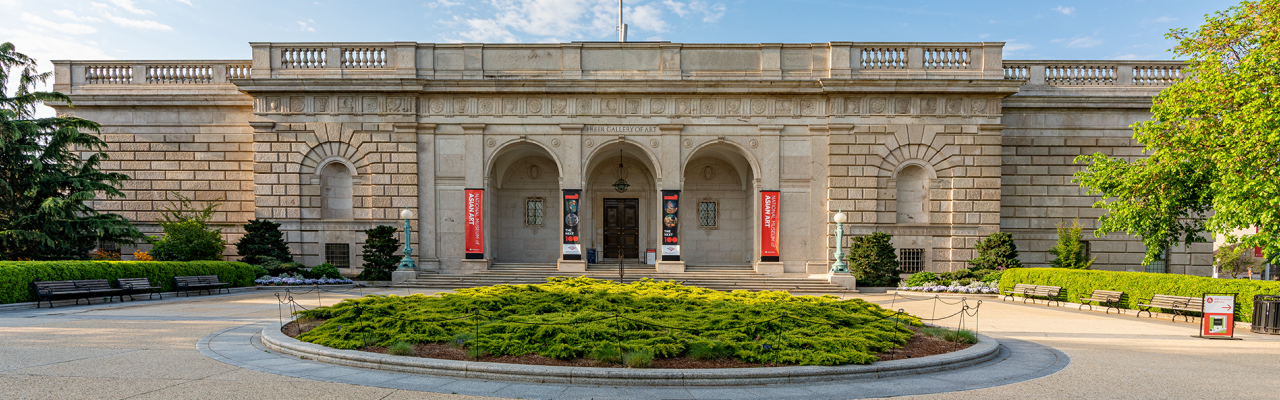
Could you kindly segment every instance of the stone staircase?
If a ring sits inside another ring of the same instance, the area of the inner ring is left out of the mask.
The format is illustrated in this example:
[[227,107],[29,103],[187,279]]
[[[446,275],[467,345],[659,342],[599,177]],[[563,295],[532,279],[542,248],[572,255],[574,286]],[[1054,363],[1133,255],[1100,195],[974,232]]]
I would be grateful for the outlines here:
[[[685,273],[658,273],[653,265],[635,264],[625,264],[624,269],[624,282],[631,282],[644,278],[666,281],[673,280],[692,286],[724,291],[740,290],[757,291],[767,290],[809,294],[852,294],[858,292],[818,279],[772,277],[757,273],[749,265],[737,266],[688,266]],[[473,274],[421,274],[416,278],[401,283],[396,287],[407,287],[448,289],[510,284],[534,284],[545,283],[547,277],[564,276],[585,276],[597,279],[619,281],[619,273],[617,264],[591,264],[585,273],[570,273],[558,271],[554,265],[501,263],[492,264],[488,270]]]

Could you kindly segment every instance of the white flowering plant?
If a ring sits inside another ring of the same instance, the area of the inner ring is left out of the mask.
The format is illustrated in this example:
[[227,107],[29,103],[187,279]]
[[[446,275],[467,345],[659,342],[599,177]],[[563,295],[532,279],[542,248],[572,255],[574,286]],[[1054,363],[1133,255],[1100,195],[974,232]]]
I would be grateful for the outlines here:
[[300,274],[289,275],[287,272],[276,277],[263,276],[255,280],[256,284],[264,286],[281,286],[304,285],[322,285],[345,284],[355,283],[348,278],[313,278],[311,279],[305,278]]
[[966,285],[961,285],[959,281],[952,281],[947,285],[943,285],[936,282],[927,282],[919,286],[901,286],[896,289],[900,291],[910,291],[930,293],[948,293],[971,294],[999,294],[999,289],[998,281],[986,282],[974,281]]

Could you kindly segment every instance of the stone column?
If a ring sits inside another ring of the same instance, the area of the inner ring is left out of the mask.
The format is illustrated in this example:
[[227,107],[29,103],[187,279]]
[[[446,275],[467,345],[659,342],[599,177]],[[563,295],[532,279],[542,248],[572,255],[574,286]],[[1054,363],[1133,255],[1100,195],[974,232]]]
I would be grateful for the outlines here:
[[[585,189],[585,173],[582,162],[583,158],[581,142],[581,134],[584,124],[560,124],[561,135],[559,139],[563,150],[559,154],[562,165],[560,189]],[[585,246],[580,239],[579,244],[583,247],[581,260],[565,260],[561,250],[561,256],[557,261],[558,270],[566,272],[585,272],[587,267]],[[579,200],[579,216],[590,209],[584,209],[586,203],[585,198]],[[579,224],[579,236],[590,228],[583,224]],[[563,207],[563,197],[554,203],[558,207]],[[559,224],[563,227],[563,219]]]
[[[461,124],[464,131],[465,165],[465,175],[464,180],[466,188],[474,189],[487,188],[484,173],[485,159],[482,155],[486,153],[484,147],[484,134],[485,124]],[[490,205],[493,194],[486,190],[484,194],[484,206],[483,218],[485,259],[461,259],[461,267],[464,273],[472,273],[488,269],[490,261],[489,256],[492,252],[490,236],[492,231],[490,215],[492,211]]]
[[418,264],[419,272],[437,273],[440,269],[440,261],[438,255],[438,243],[439,237],[436,222],[435,143],[435,134],[436,124],[422,123],[417,125],[418,194],[418,215],[419,259]]
[[[664,203],[661,197],[661,190],[681,190],[682,165],[683,153],[688,150],[684,149],[681,135],[684,125],[658,125],[661,135],[661,149],[668,149],[658,155],[660,164],[661,176],[657,177],[659,190],[655,203],[654,216],[659,219],[663,215],[662,208]],[[685,271],[685,261],[661,261],[662,229],[658,228],[654,233],[656,242],[659,246],[659,255],[655,267],[658,272],[677,272],[681,273]],[[688,203],[681,200],[680,208],[686,208]],[[682,243],[684,238],[680,238]]]

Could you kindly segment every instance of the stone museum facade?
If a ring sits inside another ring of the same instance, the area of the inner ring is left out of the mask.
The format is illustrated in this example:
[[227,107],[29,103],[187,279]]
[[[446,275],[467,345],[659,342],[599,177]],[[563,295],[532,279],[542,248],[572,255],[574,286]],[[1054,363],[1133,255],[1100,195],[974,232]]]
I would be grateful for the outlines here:
[[[1075,219],[1092,229],[1103,210],[1090,208],[1098,198],[1071,182],[1075,156],[1099,151],[1120,157],[1142,154],[1128,125],[1148,118],[1152,97],[1179,77],[1182,63],[1163,61],[1013,61],[1002,59],[1002,43],[682,44],[678,43],[448,44],[390,43],[251,43],[251,61],[55,61],[56,90],[69,95],[75,107],[55,106],[58,111],[100,122],[111,158],[104,167],[130,175],[123,198],[96,201],[97,209],[122,214],[154,234],[158,215],[175,191],[198,200],[224,200],[215,218],[233,242],[245,221],[257,217],[279,221],[298,260],[312,266],[326,261],[358,269],[364,230],[380,224],[402,226],[401,210],[414,212],[414,257],[425,272],[469,273],[500,263],[556,265],[563,271],[581,271],[589,248],[603,261],[643,258],[653,248],[659,271],[681,272],[687,266],[750,266],[764,274],[818,274],[828,270],[835,244],[833,214],[846,212],[848,234],[890,233],[906,269],[944,271],[965,267],[975,241],[997,230],[1012,232],[1028,266],[1046,266],[1058,223]],[[1094,239],[1085,229],[1095,268],[1209,275],[1212,243],[1168,250],[1166,259],[1148,268],[1139,263],[1146,248],[1136,239],[1116,234]]]

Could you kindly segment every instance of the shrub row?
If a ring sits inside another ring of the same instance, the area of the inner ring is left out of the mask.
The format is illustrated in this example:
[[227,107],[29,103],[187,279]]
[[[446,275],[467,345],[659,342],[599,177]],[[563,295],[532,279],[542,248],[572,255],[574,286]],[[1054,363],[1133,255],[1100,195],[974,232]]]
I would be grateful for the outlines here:
[[31,284],[35,281],[132,278],[146,277],[169,292],[174,290],[173,277],[178,276],[217,275],[221,281],[231,283],[233,287],[252,286],[256,277],[254,268],[247,264],[239,262],[209,261],[175,262],[141,261],[0,261],[0,304],[35,301],[35,297]]
[[1126,293],[1120,304],[1123,308],[1137,309],[1136,304],[1148,300],[1155,294],[1195,297],[1200,297],[1206,293],[1236,293],[1236,321],[1252,322],[1253,297],[1260,294],[1275,295],[1280,294],[1280,282],[1228,279],[1216,279],[1205,277],[1155,273],[1082,270],[1055,268],[1017,268],[1004,271],[999,282],[1001,291],[1011,290],[1015,284],[1030,284],[1062,287],[1066,301],[1078,302],[1080,297],[1088,297],[1094,289],[1120,291]]

